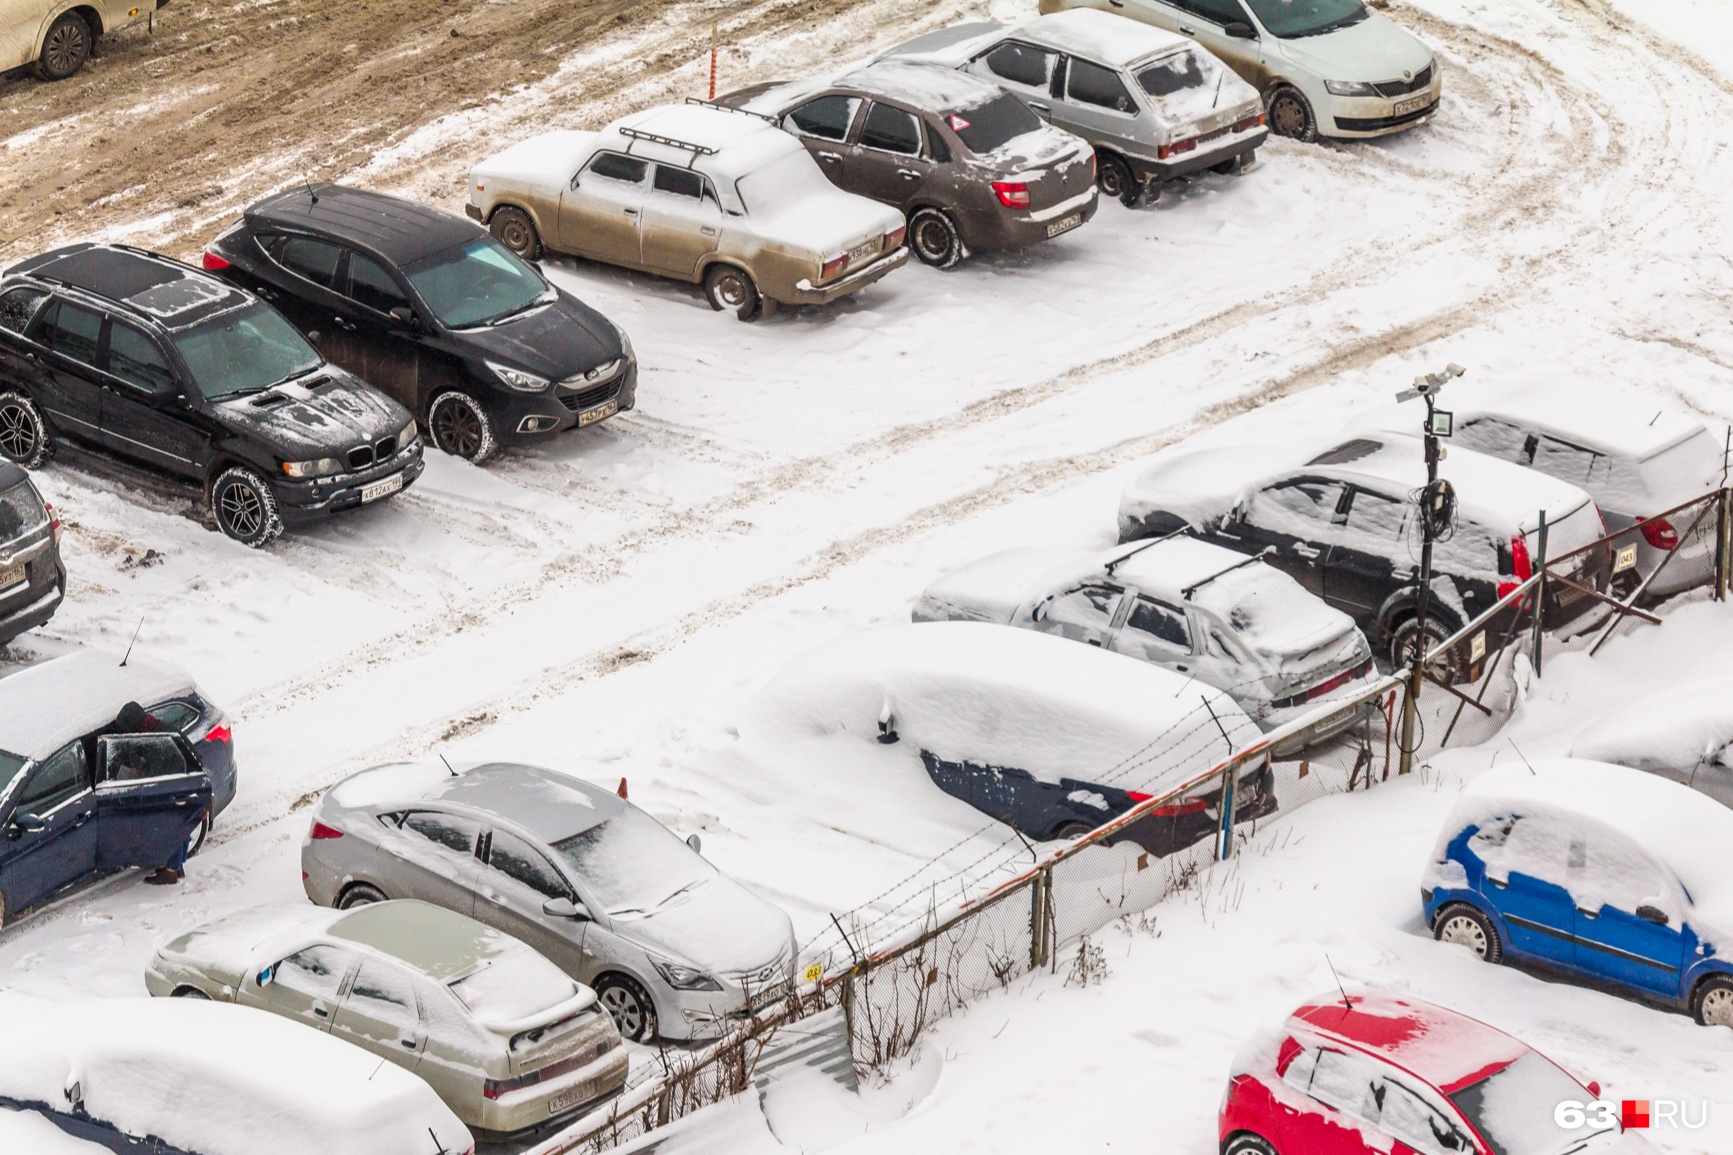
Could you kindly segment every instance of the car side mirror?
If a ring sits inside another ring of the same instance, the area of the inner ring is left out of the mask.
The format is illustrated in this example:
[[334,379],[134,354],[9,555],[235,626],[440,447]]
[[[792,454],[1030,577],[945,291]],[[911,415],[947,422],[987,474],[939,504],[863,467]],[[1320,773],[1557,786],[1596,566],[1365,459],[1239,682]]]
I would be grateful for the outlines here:
[[8,828],[8,838],[15,840],[27,833],[37,833],[46,829],[46,822],[34,813],[16,814]]
[[418,317],[412,309],[406,306],[398,306],[391,309],[389,313],[390,317],[401,326],[412,329],[419,328]]
[[322,335],[318,330],[309,330],[306,335],[308,342],[316,348],[321,347]]
[[579,921],[589,921],[591,916],[586,910],[569,897],[562,896],[545,899],[542,908],[543,913],[550,917],[571,919]]
[[270,985],[274,981],[275,975],[275,964],[265,968],[258,973],[256,977],[256,982],[259,987],[263,988]]
[[1031,620],[1035,622],[1042,622],[1047,616],[1053,599],[1050,594],[1031,609]]
[[1638,918],[1659,925],[1669,925],[1669,916],[1653,905],[1644,904],[1637,907],[1634,915]]
[[1258,36],[1254,28],[1248,23],[1235,21],[1224,25],[1223,30],[1224,34],[1230,38],[1256,40]]
[[696,832],[688,836],[685,841],[694,853],[701,853],[702,842],[700,837]]

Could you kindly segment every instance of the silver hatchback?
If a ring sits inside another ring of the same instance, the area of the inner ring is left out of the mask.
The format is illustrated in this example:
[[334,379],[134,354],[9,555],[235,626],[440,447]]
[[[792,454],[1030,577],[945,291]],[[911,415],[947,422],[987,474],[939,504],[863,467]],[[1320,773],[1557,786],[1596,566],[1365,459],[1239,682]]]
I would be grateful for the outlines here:
[[320,800],[302,848],[303,887],[315,903],[343,908],[400,897],[418,898],[472,917],[527,943],[596,992],[627,1040],[712,1038],[792,988],[796,946],[788,915],[722,873],[647,813],[607,790],[545,768],[492,762],[456,774],[439,765],[393,764],[362,771],[337,784]]

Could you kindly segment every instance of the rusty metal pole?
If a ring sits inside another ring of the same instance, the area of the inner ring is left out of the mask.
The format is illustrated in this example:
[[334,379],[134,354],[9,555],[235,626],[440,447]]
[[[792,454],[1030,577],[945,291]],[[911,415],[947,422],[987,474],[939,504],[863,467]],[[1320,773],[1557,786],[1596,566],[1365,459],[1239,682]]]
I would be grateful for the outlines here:
[[717,78],[718,44],[718,29],[717,22],[713,21],[710,30],[710,55],[709,88],[708,99],[714,100],[716,96]]

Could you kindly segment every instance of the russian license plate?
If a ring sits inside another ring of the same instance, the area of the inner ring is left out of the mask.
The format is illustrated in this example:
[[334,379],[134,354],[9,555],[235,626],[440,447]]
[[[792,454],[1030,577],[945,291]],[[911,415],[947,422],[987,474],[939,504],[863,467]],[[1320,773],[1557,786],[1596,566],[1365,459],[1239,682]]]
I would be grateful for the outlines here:
[[1634,568],[1637,562],[1637,548],[1634,544],[1617,550],[1614,568],[1615,574]]
[[548,1101],[548,1108],[550,1115],[558,1114],[581,1103],[584,1098],[582,1088],[574,1088]]
[[1396,102],[1393,107],[1392,115],[1397,117],[1404,116],[1428,107],[1431,103],[1431,98],[1429,94]]
[[0,572],[0,592],[9,589],[27,580],[27,568],[23,565],[19,565]]
[[880,242],[876,240],[866,242],[850,250],[847,255],[851,263],[878,252]]
[[1079,226],[1082,222],[1082,215],[1079,213],[1070,215],[1052,223],[1047,226],[1046,235],[1051,238]]
[[618,410],[618,400],[614,399],[596,408],[580,413],[577,426],[582,427],[614,415]]
[[380,481],[363,486],[360,491],[361,502],[365,504],[397,492],[403,488],[404,481],[403,475],[399,473],[386,478]]

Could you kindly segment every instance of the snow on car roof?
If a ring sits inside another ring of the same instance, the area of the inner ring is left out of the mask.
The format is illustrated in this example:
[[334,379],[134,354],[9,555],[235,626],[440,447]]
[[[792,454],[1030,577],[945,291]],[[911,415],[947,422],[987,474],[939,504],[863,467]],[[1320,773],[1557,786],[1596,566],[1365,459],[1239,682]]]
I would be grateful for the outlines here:
[[1502,390],[1485,404],[1456,412],[1458,426],[1477,416],[1501,417],[1600,453],[1644,461],[1701,433],[1706,428],[1700,418],[1655,404],[1651,400],[1618,391],[1588,388],[1574,383],[1569,386],[1545,385]]
[[850,88],[896,100],[927,111],[950,112],[979,106],[1004,94],[1004,90],[997,85],[966,73],[932,64],[910,61],[885,60],[873,63],[837,77],[832,83],[837,87]]
[[68,742],[112,723],[121,707],[131,700],[147,707],[194,689],[192,679],[184,672],[131,657],[123,667],[120,655],[87,649],[38,664],[0,680],[0,749],[28,758],[46,757]]
[[1186,591],[1237,567],[1276,573],[1244,554],[1190,537],[1176,535],[1139,548],[1120,547],[1098,555],[1103,566],[1117,558],[1125,558],[1114,569],[1114,576],[1140,588],[1178,598]]
[[1104,64],[1122,66],[1171,50],[1192,45],[1192,41],[1175,33],[1096,9],[1076,8],[1041,16],[1009,30],[1009,35],[1078,54]]
[[544,841],[557,841],[591,828],[622,811],[628,803],[612,793],[554,770],[512,763],[488,763],[435,783],[426,796],[468,806],[507,819]]
[[[1544,474],[1465,449],[1454,448],[1440,467],[1440,475],[1448,479],[1456,492],[1460,510],[1470,518],[1495,531],[1513,523],[1529,528],[1537,521],[1538,512],[1545,509],[1549,522],[1560,522],[1588,502],[1588,495],[1578,488]],[[1423,438],[1404,433],[1379,433],[1353,438],[1314,458],[1316,473],[1343,480],[1369,482],[1373,488],[1409,492],[1427,484]]]
[[1322,996],[1295,1011],[1288,1023],[1385,1058],[1447,1094],[1486,1076],[1526,1055],[1531,1049],[1519,1040],[1478,1020],[1430,1003],[1374,993],[1350,995],[1351,1010],[1340,997]]
[[[686,166],[727,184],[791,152],[804,151],[804,146],[773,123],[756,115],[701,104],[662,105],[618,119],[597,135],[597,145],[653,160]],[[630,134],[642,133],[698,147],[699,152]]]
[[437,982],[446,983],[530,949],[515,938],[458,913],[413,899],[368,904],[340,914],[326,929],[331,936],[353,942],[399,960]]
[[0,1049],[0,1094],[21,1101],[65,1105],[67,1088],[77,1082],[88,1114],[135,1135],[153,1135],[177,1147],[209,1155],[429,1155],[430,1150],[467,1151],[472,1139],[464,1126],[420,1078],[349,1043],[268,1012],[237,1005],[185,999],[117,998],[65,1002],[7,1022],[7,1046]]

